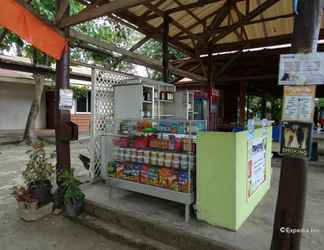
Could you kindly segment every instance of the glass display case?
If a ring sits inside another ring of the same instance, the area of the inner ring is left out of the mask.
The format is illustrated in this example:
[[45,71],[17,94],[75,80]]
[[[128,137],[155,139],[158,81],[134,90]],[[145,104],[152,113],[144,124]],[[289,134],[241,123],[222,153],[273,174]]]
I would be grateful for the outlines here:
[[194,201],[194,194],[195,186],[194,173],[196,166],[196,136],[197,132],[206,130],[207,126],[207,121],[195,121],[168,119],[163,119],[157,120],[147,119],[131,120],[119,120],[107,127],[106,135],[102,136],[102,166],[106,166],[104,170],[103,176],[108,186],[136,192],[184,204],[186,208],[185,220],[189,221],[190,206]]

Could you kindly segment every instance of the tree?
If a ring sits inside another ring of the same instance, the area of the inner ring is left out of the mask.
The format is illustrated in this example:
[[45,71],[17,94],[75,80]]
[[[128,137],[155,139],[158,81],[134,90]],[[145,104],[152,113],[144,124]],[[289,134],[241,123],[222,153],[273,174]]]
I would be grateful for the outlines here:
[[[129,45],[130,39],[127,39],[131,33],[130,29],[115,22],[110,21],[106,18],[100,18],[100,20],[90,21],[79,25],[75,27],[76,30],[87,33],[95,37],[109,42],[113,42],[125,47]],[[19,38],[19,37],[14,34],[1,29],[0,34],[5,34],[0,46],[0,50],[10,52],[16,55],[31,58],[34,64],[50,65],[55,63],[55,61]],[[23,141],[28,144],[32,143],[37,139],[34,132],[36,120],[40,110],[41,100],[44,88],[45,80],[48,76],[37,73],[33,73],[33,77],[35,81],[34,97],[31,105],[26,124]],[[71,48],[71,58],[85,61],[86,62],[92,61],[96,63],[104,64],[108,64],[112,63],[114,59],[111,57],[103,56],[99,54],[82,50],[78,48]],[[55,1],[51,0],[34,0],[30,3],[36,12],[50,21],[54,21],[56,10]],[[84,7],[76,1],[70,1],[70,9],[71,15],[81,11]],[[129,65],[121,64],[117,66],[119,69],[127,67],[131,67]]]

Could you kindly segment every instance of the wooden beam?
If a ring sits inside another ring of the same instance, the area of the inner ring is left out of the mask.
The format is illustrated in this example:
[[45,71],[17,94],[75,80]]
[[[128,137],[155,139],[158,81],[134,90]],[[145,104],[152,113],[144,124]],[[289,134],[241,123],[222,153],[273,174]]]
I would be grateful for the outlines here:
[[61,0],[61,4],[60,4],[56,13],[55,21],[57,24],[62,20],[63,16],[67,9],[69,5],[69,0]]
[[[162,66],[161,62],[146,57],[116,46],[114,44],[110,44],[105,42],[104,41],[93,38],[81,33],[73,31],[70,32],[70,37],[74,39],[80,40],[86,43],[91,44],[97,47],[97,48],[115,52],[125,56],[130,59],[135,63],[141,65],[146,66],[159,71],[162,71]],[[184,77],[192,78],[192,79],[201,81],[205,81],[207,80],[203,77],[199,75],[195,74],[179,69],[174,66],[170,64],[169,65],[169,71],[176,75],[178,75]]]
[[[201,43],[205,42],[197,36],[188,29],[178,22],[171,17],[170,18],[170,23],[177,27],[179,29],[183,31],[189,35],[192,39],[200,41]],[[165,14],[165,12],[161,10],[157,7],[150,3],[147,3],[143,5],[146,6],[151,9],[163,18],[164,18]]]
[[63,19],[58,27],[62,28],[75,25],[103,16],[107,15],[109,13],[121,11],[138,5],[142,4],[146,2],[151,2],[148,0],[131,0],[133,1],[125,0],[120,0],[116,1],[113,1],[95,8],[90,8],[90,6],[84,11],[82,11],[82,13],[71,16]]
[[262,13],[266,10],[273,6],[275,4],[279,2],[281,0],[267,0],[267,1],[260,5],[248,14],[249,15],[244,16],[240,22],[238,22],[231,27],[212,39],[211,42],[213,44],[225,37],[231,33],[235,30],[243,25],[245,25],[251,20]]
[[[287,14],[275,16],[269,17],[262,20],[258,19],[259,20],[252,20],[246,23],[245,25],[249,25],[256,24],[264,22],[267,22],[275,20],[290,18],[294,17],[296,15],[293,13],[289,14]],[[187,36],[188,35],[182,36],[183,32],[181,32],[174,36],[174,38],[179,38],[179,40],[185,40],[190,38],[191,37]],[[222,32],[226,30],[227,29],[232,27],[232,25],[228,26],[226,26],[217,28],[216,33]],[[205,33],[200,33],[202,34],[198,34],[196,35],[201,36]],[[197,24],[194,25],[194,26],[195,27]],[[208,19],[210,17],[209,15]]]
[[[51,67],[43,65],[29,63],[16,61],[0,58],[0,68],[10,70],[25,72],[34,73],[46,74],[47,75],[55,76],[56,73],[54,69]],[[84,81],[91,81],[91,76],[84,74],[71,72],[71,78],[74,79]]]
[[169,74],[169,68],[168,70],[169,62],[169,52],[168,43],[169,33],[170,17],[167,15],[165,15],[163,21],[163,30],[162,49],[162,57],[163,75],[163,80],[164,82],[168,82]]
[[[146,36],[138,42],[129,49],[129,51],[133,52],[135,51],[141,47],[149,40],[150,40],[150,37],[148,36]],[[116,59],[116,62],[113,63],[109,68],[109,69],[113,69],[114,68],[119,64],[125,59],[126,59],[126,55],[125,57],[124,55]]]
[[218,10],[214,18],[209,27],[207,27],[207,31],[205,32],[204,33],[204,40],[208,40],[215,34],[216,30],[222,23],[225,19],[228,14],[229,14],[231,7],[234,3],[234,1],[232,0],[228,0],[230,1],[225,1],[222,7],[218,9]]

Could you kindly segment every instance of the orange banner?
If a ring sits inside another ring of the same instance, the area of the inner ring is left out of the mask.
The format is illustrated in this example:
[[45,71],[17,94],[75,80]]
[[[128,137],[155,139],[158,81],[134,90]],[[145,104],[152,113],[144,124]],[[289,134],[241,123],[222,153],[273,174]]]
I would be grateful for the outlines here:
[[0,10],[0,26],[4,27],[12,32],[16,33],[20,37],[31,44],[36,48],[58,60],[60,59],[63,51],[67,45],[67,41],[64,36],[55,31],[51,26],[47,24],[38,17],[33,14],[18,3],[14,0],[2,0]]

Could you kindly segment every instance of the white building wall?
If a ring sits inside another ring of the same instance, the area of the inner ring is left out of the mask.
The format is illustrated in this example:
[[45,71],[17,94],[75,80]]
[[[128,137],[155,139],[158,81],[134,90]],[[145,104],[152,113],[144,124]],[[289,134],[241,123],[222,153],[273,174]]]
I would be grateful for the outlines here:
[[[33,99],[34,87],[33,85],[22,84],[18,83],[8,83],[0,82],[0,130],[11,130],[24,129],[27,119],[31,104]],[[46,106],[45,93],[42,98],[40,112],[36,122],[36,128],[46,128]]]

